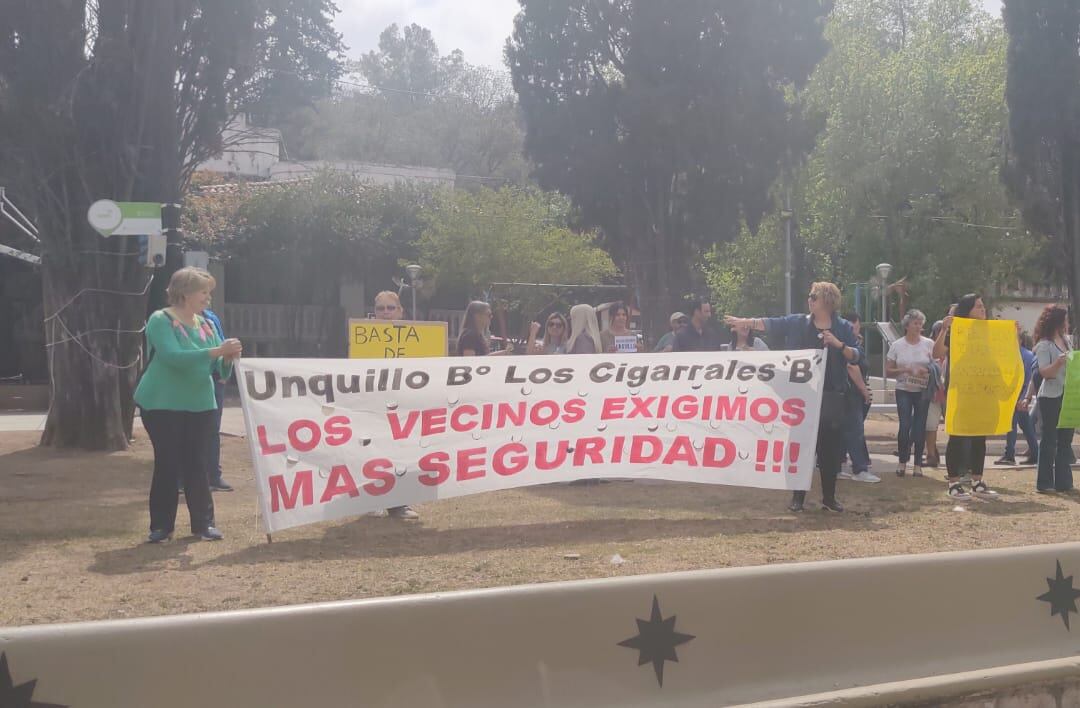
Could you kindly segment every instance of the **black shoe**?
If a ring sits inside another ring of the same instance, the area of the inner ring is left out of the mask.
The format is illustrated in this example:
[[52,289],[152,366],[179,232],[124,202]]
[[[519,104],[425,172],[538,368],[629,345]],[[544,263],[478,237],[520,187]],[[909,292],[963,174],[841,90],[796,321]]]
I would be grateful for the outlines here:
[[218,541],[223,540],[224,536],[219,530],[212,526],[211,526],[206,529],[197,535],[204,541]]
[[1007,456],[1003,456],[995,461],[995,465],[1002,466],[1017,466],[1017,463],[1014,457]]
[[843,506],[836,500],[822,502],[822,507],[824,511],[832,512],[837,513],[842,513],[844,510]]
[[1056,489],[1050,488],[1037,488],[1037,493],[1049,495],[1053,495],[1058,493]]
[[152,530],[148,536],[147,543],[155,544],[171,539],[172,532],[163,530]]
[[223,479],[210,483],[210,490],[218,492],[231,492],[235,489],[227,483]]
[[800,513],[804,511],[804,506],[803,502],[799,501],[792,501],[788,508],[788,511],[794,513]]

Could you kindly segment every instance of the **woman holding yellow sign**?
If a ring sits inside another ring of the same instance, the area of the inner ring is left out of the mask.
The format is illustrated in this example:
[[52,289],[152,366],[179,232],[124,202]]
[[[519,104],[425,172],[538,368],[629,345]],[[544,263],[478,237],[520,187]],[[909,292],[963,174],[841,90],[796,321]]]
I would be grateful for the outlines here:
[[1066,365],[1071,347],[1068,338],[1069,321],[1066,306],[1059,304],[1046,305],[1036,325],[1034,334],[1037,342],[1034,351],[1043,381],[1038,393],[1038,405],[1042,423],[1036,490],[1042,493],[1067,492],[1074,490],[1071,466],[1071,448],[1074,430],[1070,428],[1058,429],[1065,389]]
[[[987,435],[1004,434],[1009,428],[1023,381],[1023,368],[1016,342],[1017,322],[987,321],[985,304],[979,295],[971,293],[958,300],[954,315],[945,319],[934,348],[934,358],[948,357],[946,368],[947,391],[946,426],[949,437],[946,452],[948,496],[956,500],[968,500],[975,496],[985,499],[997,498],[983,479]],[[971,483],[970,492],[964,485],[965,473],[970,474]]]

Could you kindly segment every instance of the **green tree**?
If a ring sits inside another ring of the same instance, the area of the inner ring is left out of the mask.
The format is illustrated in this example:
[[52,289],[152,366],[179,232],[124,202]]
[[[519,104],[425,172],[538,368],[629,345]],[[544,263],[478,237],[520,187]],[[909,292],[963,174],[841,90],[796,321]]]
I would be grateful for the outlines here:
[[572,198],[584,224],[602,227],[605,242],[638,291],[647,329],[663,329],[678,291],[695,285],[692,266],[712,244],[736,238],[743,220],[754,230],[771,204],[767,194],[783,163],[811,147],[791,92],[803,84],[826,49],[822,31],[830,0],[691,0],[676,3],[630,0],[597,3],[586,0],[523,0],[506,53],[526,122],[526,154],[535,162],[535,175],[544,189],[557,189]]
[[[268,60],[268,27],[280,16],[321,16],[327,6],[319,0],[206,2],[187,0],[154,3],[9,0],[0,13],[0,176],[29,210],[42,233],[42,269],[50,368],[54,393],[42,440],[43,445],[118,450],[128,446],[134,413],[132,397],[142,343],[139,331],[145,317],[148,272],[136,260],[133,240],[123,237],[101,238],[86,223],[87,207],[98,198],[178,204],[195,165],[221,150],[221,131],[229,116],[254,92],[253,83]],[[151,292],[160,293],[181,252],[174,243]]]
[[1008,75],[1007,86],[1009,153],[1002,175],[1011,195],[1021,207],[1026,225],[1050,238],[1048,257],[1044,261],[1050,273],[1063,276],[1070,289],[1074,313],[1080,305],[1080,82],[1080,58],[1076,50],[1080,34],[1080,5],[1074,2],[1042,0],[1005,0],[1003,13],[1008,36]]
[[[481,295],[495,282],[559,283],[572,285],[608,283],[618,277],[618,271],[608,254],[596,245],[594,234],[574,232],[568,228],[569,203],[565,198],[531,189],[505,187],[499,190],[483,189],[472,192],[460,190],[444,195],[427,217],[419,247],[421,263],[435,279],[441,300],[462,303]],[[543,304],[545,295],[535,291],[522,294],[515,305],[530,318]]]
[[[816,70],[805,93],[808,112],[825,117],[825,126],[808,161],[795,172],[793,191],[796,216],[796,299],[812,279],[829,279],[843,286],[868,279],[882,260],[894,264],[893,279],[908,276],[913,304],[936,318],[959,295],[1023,276],[1036,249],[1008,205],[998,175],[1005,122],[1005,38],[1000,24],[969,0],[838,0],[825,33],[833,49]],[[737,281],[737,273],[748,273],[769,292],[783,292],[783,269],[747,261],[764,257],[761,246],[740,241],[741,250],[729,251],[711,265],[713,284]],[[774,259],[782,253],[782,221],[777,221],[763,238],[774,245]]]

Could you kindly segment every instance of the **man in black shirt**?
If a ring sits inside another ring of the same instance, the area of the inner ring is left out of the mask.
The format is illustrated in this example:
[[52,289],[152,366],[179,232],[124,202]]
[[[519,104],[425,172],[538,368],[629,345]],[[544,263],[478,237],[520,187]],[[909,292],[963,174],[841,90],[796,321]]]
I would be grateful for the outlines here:
[[717,351],[721,349],[721,343],[719,338],[709,325],[712,313],[710,303],[699,300],[695,300],[692,304],[690,323],[682,328],[675,336],[673,351]]

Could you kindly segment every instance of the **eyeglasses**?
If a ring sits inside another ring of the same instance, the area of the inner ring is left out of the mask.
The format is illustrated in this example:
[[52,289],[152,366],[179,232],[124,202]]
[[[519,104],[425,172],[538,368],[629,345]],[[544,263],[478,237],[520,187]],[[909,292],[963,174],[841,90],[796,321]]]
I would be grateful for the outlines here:
[[563,322],[559,321],[552,321],[547,323],[547,328],[556,328],[560,329],[564,328]]

